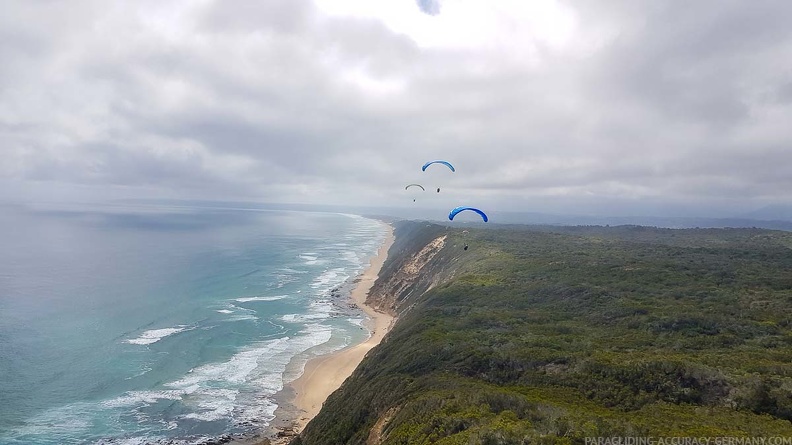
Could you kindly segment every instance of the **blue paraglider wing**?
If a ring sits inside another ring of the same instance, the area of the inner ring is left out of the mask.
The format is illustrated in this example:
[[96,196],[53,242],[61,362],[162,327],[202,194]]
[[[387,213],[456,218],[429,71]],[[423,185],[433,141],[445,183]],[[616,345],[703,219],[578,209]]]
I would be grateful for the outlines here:
[[460,206],[453,209],[449,214],[449,220],[453,220],[456,215],[461,212],[467,210],[473,211],[479,214],[482,218],[484,222],[488,221],[487,215],[482,211],[476,208]]
[[453,172],[455,172],[455,169],[452,164],[447,161],[441,160],[437,160],[433,161],[430,161],[426,163],[422,166],[422,171],[426,171],[427,168],[431,165],[437,163],[445,165]]
[[409,187],[411,187],[415,186],[421,188],[424,192],[425,190],[425,188],[419,184],[410,184],[405,187],[405,190],[409,189]]

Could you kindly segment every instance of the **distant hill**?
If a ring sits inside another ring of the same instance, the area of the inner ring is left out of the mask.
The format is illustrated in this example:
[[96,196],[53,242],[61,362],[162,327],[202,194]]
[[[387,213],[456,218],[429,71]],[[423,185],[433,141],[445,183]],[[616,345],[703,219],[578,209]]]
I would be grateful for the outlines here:
[[[492,224],[527,224],[572,226],[579,225],[600,225],[604,226],[635,225],[669,228],[759,228],[792,231],[792,207],[772,206],[732,218],[632,216],[605,216],[554,214],[538,212],[518,212],[488,211]],[[321,211],[374,215],[386,219],[420,219],[446,223],[445,212],[434,211],[418,208],[371,207],[275,203],[207,201],[195,200],[120,200],[116,203],[131,205],[174,206],[226,209]]]
[[381,309],[397,312],[398,321],[382,343],[368,354],[356,371],[328,401],[293,444],[399,444],[418,443],[463,444],[584,443],[586,437],[792,437],[792,233],[759,229],[663,229],[629,225],[617,227],[499,226],[461,228],[403,221],[396,223],[396,241],[370,296]]
[[772,205],[763,207],[752,212],[741,215],[743,217],[747,219],[774,221],[784,221],[788,222],[792,221],[792,206],[776,205]]
[[602,216],[580,215],[559,215],[523,212],[490,212],[491,220],[498,223],[525,224],[573,225],[599,225],[604,226],[637,225],[666,228],[763,228],[767,229],[792,231],[792,218],[787,220],[770,218],[761,218],[762,214],[756,212],[756,217],[743,216],[731,218],[679,217],[637,216]]

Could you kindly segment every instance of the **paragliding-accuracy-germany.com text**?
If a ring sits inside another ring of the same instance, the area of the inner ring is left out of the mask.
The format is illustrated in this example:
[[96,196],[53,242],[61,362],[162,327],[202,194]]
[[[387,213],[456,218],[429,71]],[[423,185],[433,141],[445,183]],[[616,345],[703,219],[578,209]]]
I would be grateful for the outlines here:
[[702,437],[654,437],[650,436],[638,437],[585,437],[585,445],[792,445],[792,436],[780,436],[764,437],[760,436],[750,437],[723,436],[711,437],[706,436]]

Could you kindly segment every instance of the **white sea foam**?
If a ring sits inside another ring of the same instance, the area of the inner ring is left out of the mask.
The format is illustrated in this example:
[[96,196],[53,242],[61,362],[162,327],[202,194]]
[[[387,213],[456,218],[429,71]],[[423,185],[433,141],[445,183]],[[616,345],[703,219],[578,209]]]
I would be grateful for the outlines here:
[[[235,422],[270,421],[277,406],[272,402],[268,401],[262,405],[262,400],[255,396],[243,401],[238,400],[239,388],[247,386],[250,380],[262,374],[276,380],[280,379],[286,365],[291,357],[314,344],[325,339],[316,334],[310,335],[306,334],[295,338],[284,337],[259,343],[255,346],[238,352],[227,361],[202,365],[191,370],[180,379],[166,384],[167,389],[143,391],[130,391],[119,397],[102,402],[100,406],[104,409],[134,409],[139,413],[137,409],[156,403],[161,400],[178,400],[191,410],[179,418],[201,421],[214,421],[226,418],[233,418]],[[273,390],[267,385],[265,395],[271,395],[281,389],[281,385]],[[264,369],[257,370],[262,364]]]
[[224,389],[205,389],[184,401],[193,407],[196,411],[182,416],[182,418],[203,421],[216,421],[230,416],[233,412],[236,399],[239,392],[238,390]]
[[326,314],[332,311],[334,307],[333,303],[330,299],[326,298],[325,299],[317,300],[312,301],[309,305],[309,310],[313,313],[324,313]]
[[290,348],[286,354],[279,354],[272,357],[270,363],[280,371],[277,373],[268,373],[262,374],[256,378],[254,382],[257,387],[265,388],[265,393],[273,394],[283,388],[284,373],[287,365],[295,355],[301,354],[310,349],[327,343],[332,338],[332,328],[316,323],[306,325],[300,332],[300,336],[294,338],[290,343]]
[[303,260],[305,265],[314,265],[318,263],[319,262],[319,258],[316,253],[312,252],[307,252],[309,253],[304,253],[299,255],[298,257]]
[[138,338],[125,340],[126,343],[141,345],[147,345],[155,343],[168,336],[181,332],[192,329],[184,325],[179,325],[179,326],[172,328],[154,329],[143,332]]
[[230,303],[229,306],[231,308],[235,311],[240,311],[244,312],[251,313],[255,314],[257,312],[253,309],[247,308],[239,306],[233,305],[235,304]]
[[[109,442],[113,445],[148,445],[154,443],[159,443],[164,441],[166,439],[161,437],[144,436],[142,437],[136,437],[124,438],[116,440]],[[102,441],[98,444],[103,444],[107,442]]]
[[310,321],[322,320],[328,318],[328,314],[322,313],[316,313],[314,314],[287,314],[281,317],[281,321],[282,320],[289,323],[304,323]]
[[184,377],[176,381],[167,384],[166,386],[176,389],[190,388],[194,385],[204,386],[208,383],[243,383],[248,375],[258,366],[258,360],[263,357],[281,352],[287,349],[289,345],[289,336],[260,343],[256,347],[238,352],[229,360],[225,362],[206,364],[192,370]]
[[261,301],[274,301],[281,300],[287,297],[286,295],[280,295],[276,296],[262,296],[237,298],[234,301],[242,303],[246,302]]
[[290,283],[298,282],[299,278],[295,274],[283,273],[275,273],[274,276],[277,280],[274,287],[278,289],[282,288],[286,285]]
[[275,417],[274,413],[278,406],[272,399],[268,398],[258,399],[253,403],[246,404],[244,409],[236,410],[234,417],[237,424],[252,424],[260,423],[269,424]]
[[350,250],[346,250],[341,252],[342,260],[346,261],[355,265],[359,265],[361,261],[361,259],[358,253],[354,251]]
[[[58,443],[86,443],[86,436],[90,430],[96,426],[97,419],[104,418],[107,414],[107,409],[121,408],[126,410],[129,406],[154,400],[158,397],[142,392],[137,392],[133,395],[127,394],[119,398],[99,403],[91,402],[78,402],[52,408],[26,419],[25,425],[0,433],[0,442],[5,443],[7,439],[14,443],[38,443],[38,439],[31,439],[31,437],[48,438],[58,438]],[[117,437],[99,440],[97,444],[111,444],[138,445],[154,443],[164,443],[165,437],[148,435],[132,437]],[[173,397],[165,396],[164,398],[173,399]]]
[[[296,338],[284,337],[259,343],[253,347],[240,351],[225,362],[207,364],[194,369],[182,378],[164,385],[174,389],[172,394],[183,393],[180,401],[194,410],[181,418],[208,421],[231,417],[236,422],[269,422],[272,418],[277,405],[267,398],[263,404],[260,395],[271,396],[283,388],[283,375],[287,365],[294,356],[314,347],[327,342],[332,336],[331,328],[315,324],[304,328]],[[262,391],[252,394],[248,392],[242,393],[236,388],[251,385]]]
[[[289,340],[287,348],[268,357],[266,364],[268,372],[260,372],[249,382],[257,388],[262,389],[264,394],[270,396],[283,389],[285,371],[287,366],[294,356],[303,353],[309,349],[327,343],[333,334],[330,328],[316,324],[312,324],[301,330],[300,335]],[[274,412],[278,405],[268,398],[263,400],[259,397],[251,396],[244,397],[240,395],[237,399],[238,408],[234,413],[235,422],[259,422],[263,420],[268,424],[274,417]]]
[[346,320],[348,320],[350,324],[361,327],[365,327],[364,323],[365,321],[365,319],[361,318],[349,318]]
[[232,316],[225,320],[226,321],[232,321],[230,322],[239,321],[258,320],[259,318],[253,315],[249,314],[243,314],[239,315],[236,315]]
[[224,314],[232,314],[234,311],[226,309],[222,309],[220,310],[216,310],[216,312]]
[[87,430],[91,427],[91,423],[88,419],[95,406],[86,402],[79,402],[49,409],[38,414],[26,420],[25,424],[11,430],[0,433],[0,441],[9,438],[23,438],[30,436],[72,438]]
[[[184,395],[190,393],[186,388],[179,390],[162,390],[140,391],[129,391],[119,397],[101,402],[101,406],[105,408],[118,408],[136,406],[149,405],[155,403],[160,400],[180,400]],[[198,388],[191,388],[194,390]]]
[[342,284],[345,280],[349,278],[349,275],[345,274],[346,269],[342,267],[326,270],[311,283],[311,287],[318,290],[324,290],[326,291],[331,289],[335,286]]

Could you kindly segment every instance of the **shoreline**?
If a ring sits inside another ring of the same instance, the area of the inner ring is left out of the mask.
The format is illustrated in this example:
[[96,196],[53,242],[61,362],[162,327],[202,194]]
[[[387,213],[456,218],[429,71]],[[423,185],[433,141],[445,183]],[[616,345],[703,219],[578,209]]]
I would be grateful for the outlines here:
[[394,317],[389,314],[377,311],[372,307],[365,304],[371,288],[378,277],[394,239],[393,227],[387,223],[383,222],[387,227],[388,233],[367,267],[355,280],[350,299],[369,317],[365,324],[370,334],[366,340],[329,354],[314,357],[307,362],[301,375],[290,383],[285,383],[283,389],[275,395],[278,405],[274,418],[262,436],[252,443],[261,445],[268,444],[286,444],[302,431],[309,421],[317,415],[328,396],[340,387],[343,382],[350,376],[369,351],[380,343],[393,324]]

